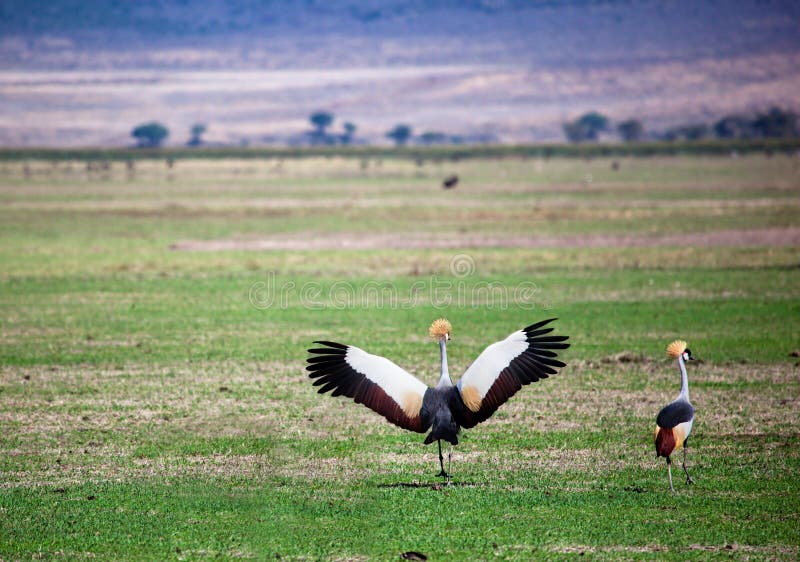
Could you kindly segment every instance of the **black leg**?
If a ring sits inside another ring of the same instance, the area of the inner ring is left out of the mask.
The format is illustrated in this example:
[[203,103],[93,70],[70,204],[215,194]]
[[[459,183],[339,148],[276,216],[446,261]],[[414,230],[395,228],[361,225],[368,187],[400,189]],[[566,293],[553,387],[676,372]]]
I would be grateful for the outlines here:
[[671,458],[667,455],[666,459],[668,470],[669,481],[671,492],[674,493],[674,489],[672,480],[671,471]]
[[686,465],[686,454],[688,439],[684,442],[683,449],[683,464],[682,466],[686,476],[686,484],[689,485],[694,483],[693,479],[689,475]]
[[449,448],[448,457],[448,465],[447,484],[450,485],[451,483],[451,474],[452,454],[452,450],[453,448],[452,443]]
[[439,456],[441,471],[437,476],[446,477],[450,476],[447,473],[444,469],[443,461],[443,457],[441,445],[441,440],[437,440],[439,455]]

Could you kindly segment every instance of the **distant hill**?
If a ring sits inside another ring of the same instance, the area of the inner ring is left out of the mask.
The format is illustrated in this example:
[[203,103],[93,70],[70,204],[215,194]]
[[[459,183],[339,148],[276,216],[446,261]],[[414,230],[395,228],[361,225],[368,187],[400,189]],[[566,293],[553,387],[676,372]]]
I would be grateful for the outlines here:
[[[45,2],[6,0],[0,4],[0,51],[3,68],[52,68],[56,64],[83,69],[106,67],[109,60],[122,67],[231,68],[296,67],[316,57],[335,65],[413,64],[476,63],[507,61],[547,64],[593,64],[631,60],[701,57],[800,51],[800,4],[794,1],[590,0],[539,1],[503,0],[397,0],[356,2],[349,0],[264,1],[220,0],[139,0],[132,2],[85,0],[49,0]],[[181,56],[178,50],[207,48],[226,51],[222,56]],[[147,55],[153,49],[176,51],[168,61]],[[270,53],[271,45],[281,45],[280,53]]]
[[83,0],[4,0],[0,5],[0,119],[0,144],[124,144],[134,123],[155,118],[170,122],[173,142],[184,142],[174,133],[197,121],[206,122],[215,141],[259,143],[263,138],[302,133],[308,112],[322,107],[357,123],[362,139],[383,140],[383,132],[397,122],[410,122],[415,128],[510,141],[561,138],[560,122],[590,108],[608,112],[612,118],[641,117],[650,128],[716,116],[728,111],[756,109],[769,104],[797,105],[800,79],[800,3],[791,1],[587,0],[543,1],[500,0],[354,1],[141,0],[134,2]]

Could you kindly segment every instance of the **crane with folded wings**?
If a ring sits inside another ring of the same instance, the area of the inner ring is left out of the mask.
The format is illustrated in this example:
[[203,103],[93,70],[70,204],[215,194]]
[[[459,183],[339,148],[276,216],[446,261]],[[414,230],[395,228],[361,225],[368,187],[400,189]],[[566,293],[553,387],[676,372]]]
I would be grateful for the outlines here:
[[[357,347],[329,341],[314,341],[324,347],[310,348],[307,369],[320,394],[330,392],[334,396],[343,395],[363,404],[401,428],[419,433],[430,432],[424,440],[425,444],[438,443],[441,472],[437,475],[450,479],[449,473],[444,468],[441,440],[456,446],[461,428],[471,428],[487,419],[523,386],[555,374],[566,364],[557,359],[556,351],[569,348],[568,336],[550,335],[554,328],[547,325],[556,319],[552,318],[528,326],[487,347],[469,367],[455,386],[451,380],[448,369],[446,348],[452,329],[450,323],[444,319],[435,320],[429,329],[429,335],[439,343],[441,359],[440,379],[435,387],[430,387],[388,359],[368,353]],[[452,457],[452,447],[448,463],[448,471]]]
[[681,375],[681,390],[679,395],[676,399],[660,410],[657,416],[655,434],[656,459],[661,455],[666,459],[670,489],[674,493],[671,471],[671,454],[678,450],[683,449],[683,462],[682,467],[685,473],[687,486],[694,483],[686,466],[686,453],[688,446],[688,440],[693,426],[695,410],[689,399],[688,375],[686,369],[686,363],[695,359],[684,340],[675,340],[667,346],[667,355],[675,359]]

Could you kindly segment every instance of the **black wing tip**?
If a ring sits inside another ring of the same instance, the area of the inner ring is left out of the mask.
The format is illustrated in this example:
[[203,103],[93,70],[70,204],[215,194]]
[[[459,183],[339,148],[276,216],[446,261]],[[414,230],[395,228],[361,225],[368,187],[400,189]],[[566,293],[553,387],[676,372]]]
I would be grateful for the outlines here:
[[305,369],[311,373],[308,375],[312,377],[319,376],[331,365],[343,360],[347,352],[348,346],[347,345],[325,340],[319,340],[312,343],[327,346],[323,348],[310,348],[306,350],[309,355],[306,360],[307,365]]
[[529,350],[535,351],[542,350],[561,350],[569,348],[571,344],[562,342],[542,342],[533,340],[528,342],[529,346]]
[[310,348],[306,351],[311,354],[327,354],[334,350],[342,351],[340,352],[344,353],[348,349],[348,345],[335,342],[331,341],[321,340],[316,340],[311,343],[327,346],[324,348]]
[[558,317],[554,317],[547,319],[543,320],[530,325],[523,329],[524,332],[528,332],[533,331],[546,325],[558,319]]
[[335,342],[327,340],[316,340],[311,343],[319,344],[339,349],[347,349],[348,345]]
[[550,343],[563,342],[569,339],[569,336],[565,335],[539,335],[539,336],[530,337],[529,341],[533,342]]

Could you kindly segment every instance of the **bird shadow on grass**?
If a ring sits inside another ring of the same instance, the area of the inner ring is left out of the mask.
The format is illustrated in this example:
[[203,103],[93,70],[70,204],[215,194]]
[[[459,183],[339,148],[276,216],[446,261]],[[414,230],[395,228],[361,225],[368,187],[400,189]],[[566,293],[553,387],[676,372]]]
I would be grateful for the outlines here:
[[452,482],[449,484],[441,482],[396,482],[392,483],[379,484],[377,488],[417,488],[419,489],[426,488],[434,490],[441,490],[452,489],[458,487],[477,487],[483,485],[472,482]]

